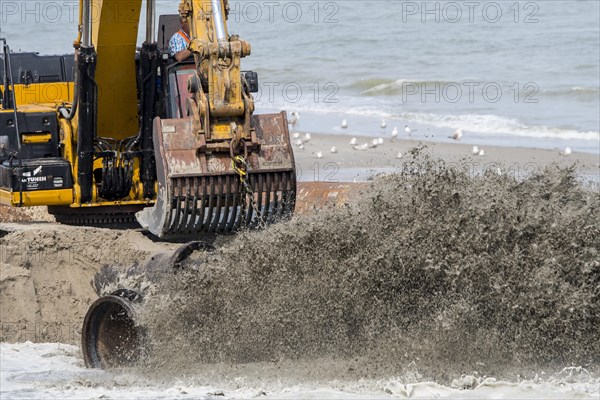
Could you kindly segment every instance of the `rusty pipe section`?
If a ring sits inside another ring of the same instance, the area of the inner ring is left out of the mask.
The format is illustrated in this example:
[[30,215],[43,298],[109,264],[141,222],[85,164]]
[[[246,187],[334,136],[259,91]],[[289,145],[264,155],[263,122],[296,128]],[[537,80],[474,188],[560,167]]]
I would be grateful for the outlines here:
[[341,207],[348,203],[354,197],[358,196],[362,190],[368,187],[369,183],[363,182],[358,183],[336,182],[297,182],[296,206],[294,213],[299,215],[306,214],[331,206]]
[[123,289],[115,292],[110,295],[101,297],[91,305],[85,317],[82,332],[82,352],[85,363],[88,368],[113,368],[133,366],[139,361],[144,351],[145,333],[136,323],[137,309],[142,301],[142,297],[135,291]]
[[[82,352],[85,363],[88,368],[108,369],[138,366],[150,352],[145,328],[139,324],[139,315],[144,306],[144,293],[136,289],[118,289],[110,294],[102,296],[91,305],[87,312],[83,323],[81,340]],[[128,275],[143,275],[147,281],[157,283],[161,281],[165,276],[185,267],[185,262],[194,251],[214,251],[214,247],[207,242],[195,241],[181,246],[173,252],[163,252],[154,255],[143,264],[133,266],[126,271]],[[97,291],[100,287],[114,282],[116,276],[121,270],[116,271],[111,267],[106,267],[98,273],[94,279]]]
[[[82,352],[86,366],[90,368],[118,368],[136,366],[150,352],[144,328],[138,324],[138,316],[144,305],[143,293],[129,289],[120,289],[108,295],[102,296],[91,305],[85,317],[82,332]],[[297,182],[297,197],[295,214],[308,214],[327,207],[343,206],[368,187],[369,183]],[[158,282],[165,273],[171,273],[184,267],[186,261],[194,251],[213,251],[215,247],[205,242],[192,242],[180,247],[172,253],[162,253],[155,255],[143,265],[134,268],[133,273],[142,273],[149,281]]]

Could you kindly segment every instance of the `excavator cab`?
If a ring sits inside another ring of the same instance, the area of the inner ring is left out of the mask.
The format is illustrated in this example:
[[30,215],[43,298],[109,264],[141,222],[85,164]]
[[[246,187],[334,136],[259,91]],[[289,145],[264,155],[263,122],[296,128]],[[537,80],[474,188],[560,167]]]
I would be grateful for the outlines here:
[[187,100],[193,97],[191,93],[187,89],[187,83],[191,76],[192,77],[195,72],[195,66],[193,62],[191,63],[179,63],[166,71],[168,71],[167,76],[168,81],[165,96],[165,114],[170,118],[182,118],[187,117]]

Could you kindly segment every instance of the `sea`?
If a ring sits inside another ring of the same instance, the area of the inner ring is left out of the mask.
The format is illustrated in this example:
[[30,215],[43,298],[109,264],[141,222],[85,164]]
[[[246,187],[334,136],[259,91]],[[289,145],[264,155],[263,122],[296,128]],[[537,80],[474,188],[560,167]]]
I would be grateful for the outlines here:
[[[411,138],[439,142],[452,142],[451,135],[458,129],[463,129],[463,143],[563,150],[568,146],[574,151],[600,154],[600,4],[599,0],[477,1],[366,1],[348,0],[326,1],[230,1],[229,32],[237,34],[252,44],[252,54],[243,60],[243,69],[259,72],[260,91],[255,95],[258,113],[280,110],[299,113],[300,118],[294,129],[300,131],[346,135],[389,136],[396,126],[401,137],[408,137],[406,126],[411,130]],[[77,1],[18,1],[0,0],[0,37],[6,37],[13,51],[36,51],[42,54],[62,54],[71,52],[77,29]],[[157,0],[158,14],[177,14],[178,0]],[[141,44],[145,30],[142,21],[139,38]],[[344,118],[349,126],[345,129],[340,126]]]

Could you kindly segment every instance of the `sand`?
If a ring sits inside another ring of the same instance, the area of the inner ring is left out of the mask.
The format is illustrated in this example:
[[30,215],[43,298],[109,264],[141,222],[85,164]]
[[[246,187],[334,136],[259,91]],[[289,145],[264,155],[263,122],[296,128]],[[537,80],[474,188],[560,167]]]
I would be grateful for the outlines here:
[[[125,231],[63,226],[53,223],[53,218],[42,208],[19,210],[0,206],[0,342],[16,342],[20,341],[78,343],[82,320],[88,307],[98,297],[91,282],[98,271],[106,265],[128,266],[135,262],[141,263],[148,257],[159,252],[174,249],[177,245],[152,240],[140,230]],[[600,167],[597,155],[578,153],[564,156],[555,151],[521,148],[485,147],[486,156],[471,156],[471,146],[459,143],[425,143],[403,139],[393,143],[386,139],[384,145],[364,151],[354,150],[349,144],[350,137],[314,134],[303,150],[294,147],[299,180],[306,182],[317,181],[341,182],[366,181],[378,174],[393,172],[404,167],[407,153],[413,148],[426,145],[433,156],[453,163],[463,159],[473,164],[473,174],[486,169],[500,170],[523,177],[554,162],[563,166],[574,165],[581,177],[600,182]],[[357,137],[359,144],[369,142],[371,138]],[[329,152],[334,145],[338,149],[336,155]],[[315,156],[320,150],[323,154],[322,159]],[[398,152],[403,153],[403,158],[396,158]]]
[[160,250],[175,247],[170,244],[153,242],[139,232],[64,226],[51,223],[29,223],[0,223],[0,317],[1,321],[0,342],[19,342],[23,341],[77,343],[83,318],[89,306],[98,296],[91,284],[93,277],[105,265],[130,265],[135,262],[141,262],[150,255]]
[[[472,154],[473,145],[456,142],[437,142],[423,141],[404,138],[391,142],[389,138],[384,138],[384,144],[367,150],[355,150],[349,143],[353,137],[357,139],[358,145],[369,144],[374,137],[349,136],[317,134],[311,134],[311,141],[304,143],[304,151],[294,145],[299,181],[344,181],[348,182],[365,180],[381,172],[394,172],[405,165],[407,153],[412,149],[425,146],[434,158],[455,163],[462,161],[470,164],[474,174],[488,169],[495,170],[499,167],[514,176],[523,177],[540,170],[553,163],[563,167],[574,165],[580,175],[596,181],[600,180],[600,158],[597,154],[579,153],[572,152],[569,156],[562,155],[560,149],[548,150],[529,148],[492,146],[479,147],[485,151],[485,156],[476,156]],[[330,151],[335,145],[337,153],[333,155]],[[322,158],[317,157],[317,152],[322,152]],[[398,153],[402,153],[402,158],[397,158]]]

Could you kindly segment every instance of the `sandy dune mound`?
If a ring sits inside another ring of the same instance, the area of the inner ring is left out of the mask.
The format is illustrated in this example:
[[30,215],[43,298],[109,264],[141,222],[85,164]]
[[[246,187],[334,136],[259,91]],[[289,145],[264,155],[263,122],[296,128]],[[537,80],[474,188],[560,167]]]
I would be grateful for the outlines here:
[[21,341],[77,343],[83,318],[88,307],[97,297],[91,282],[96,272],[106,265],[121,265],[125,266],[144,261],[149,255],[172,245],[155,243],[139,232],[64,226],[55,224],[21,224],[2,223],[0,227],[0,315],[1,319],[0,340],[10,342]]

